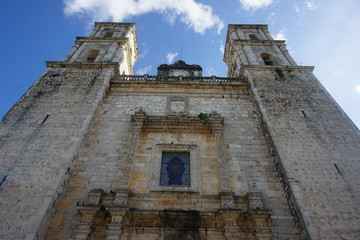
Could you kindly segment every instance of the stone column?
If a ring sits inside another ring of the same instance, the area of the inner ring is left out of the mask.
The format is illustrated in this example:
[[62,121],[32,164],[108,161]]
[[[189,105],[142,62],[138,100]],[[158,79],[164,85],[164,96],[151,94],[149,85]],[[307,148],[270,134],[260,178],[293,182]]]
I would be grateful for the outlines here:
[[77,41],[74,46],[72,48],[70,52],[64,57],[63,61],[69,61],[70,59],[73,55],[78,49],[80,45]]
[[248,208],[250,213],[251,219],[254,224],[254,226],[256,233],[256,239],[263,240],[269,240],[273,239],[273,235],[271,231],[271,220],[270,218],[271,214],[271,210],[268,210],[264,209],[261,197],[262,195],[261,193],[255,192],[250,192],[252,193],[247,193],[246,196],[248,203]]
[[125,48],[125,43],[123,43],[117,42],[116,51],[112,58],[112,61],[115,62],[121,62],[124,57],[124,52],[126,52],[124,48]]
[[259,29],[257,30],[259,34],[261,37],[261,39],[267,40],[268,38],[268,36],[264,33],[266,32],[263,32],[268,30],[263,30]]
[[221,192],[230,192],[230,187],[228,177],[228,171],[227,167],[225,150],[223,138],[223,118],[221,118],[217,117],[212,114],[209,119],[214,137],[215,142],[219,168],[220,182]]
[[284,45],[279,47],[281,51],[284,55],[285,57],[289,62],[292,66],[298,66],[296,62],[294,60],[290,55],[288,51]]
[[224,143],[223,136],[223,118],[220,118],[220,114],[212,113],[209,119],[214,137],[215,142],[218,161],[219,171],[220,189],[220,193],[222,208],[228,209],[230,208],[234,208],[235,206],[233,194],[232,194],[229,182],[229,176],[227,163]]
[[104,56],[102,60],[104,62],[110,62],[114,61],[112,60],[113,56],[115,56],[118,46],[119,46],[117,42],[113,42]]
[[108,225],[106,240],[119,240],[121,236],[122,231],[121,230],[122,228],[123,218],[126,213],[127,209],[117,208],[111,208],[110,207],[109,212],[111,215],[111,221]]
[[[244,51],[242,47],[238,50],[239,58],[240,60],[242,65],[249,65],[249,63],[248,58],[247,58],[245,53],[244,52]],[[237,66],[240,67],[242,66]]]
[[223,219],[224,223],[224,234],[227,240],[231,240],[240,239],[241,233],[241,229],[239,225],[237,224],[237,220],[239,216],[239,212],[237,211],[232,210],[229,210],[225,211],[221,211],[221,215]]
[[89,36],[90,37],[95,37],[99,36],[100,32],[99,34],[99,31],[101,27],[100,26],[96,26],[93,31]]
[[236,32],[239,38],[239,39],[243,40],[247,39],[246,38],[242,30],[241,29],[237,29]]
[[273,40],[273,39],[270,34],[268,30],[269,29],[264,29],[264,32],[268,39],[269,40]]
[[261,240],[273,240],[274,238],[273,234],[271,231],[271,223],[269,214],[266,214],[262,215],[257,215],[257,217],[258,218],[254,219],[255,223],[256,239]]
[[128,138],[128,150],[124,161],[125,163],[119,172],[120,175],[118,185],[115,189],[128,189],[132,170],[133,160],[138,143],[139,138],[146,115],[144,111],[140,110],[134,113],[136,114],[131,116],[132,122],[132,124]]
[[244,48],[244,50],[247,56],[247,60],[248,59],[250,64],[253,65],[259,65],[257,58],[253,53],[251,48],[249,47],[251,46],[245,45]]
[[290,64],[290,63],[287,59],[283,53],[280,49],[278,45],[274,44],[273,47],[273,48],[277,54],[275,55],[277,56],[275,62],[278,62],[274,64],[278,65],[282,65],[285,66]]
[[94,216],[98,209],[98,206],[94,207],[88,206],[78,206],[78,208],[77,208],[81,215],[81,219],[80,222],[75,230],[72,234],[71,240],[86,240],[88,237],[91,231],[92,221]]
[[80,222],[74,232],[73,232],[71,240],[78,240],[83,239],[83,240],[87,239],[88,235],[90,234],[92,223],[93,218],[95,214],[99,208],[101,197],[104,193],[102,189],[94,189],[88,193],[87,198],[81,201],[80,200],[80,205],[77,206],[77,210],[78,210],[81,216],[81,218]]

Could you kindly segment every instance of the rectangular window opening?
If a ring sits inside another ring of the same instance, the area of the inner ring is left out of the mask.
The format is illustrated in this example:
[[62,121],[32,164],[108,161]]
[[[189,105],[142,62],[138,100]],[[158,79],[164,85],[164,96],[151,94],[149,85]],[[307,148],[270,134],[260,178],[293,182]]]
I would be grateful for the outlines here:
[[163,152],[162,155],[161,165],[160,180],[160,186],[190,186],[190,152]]

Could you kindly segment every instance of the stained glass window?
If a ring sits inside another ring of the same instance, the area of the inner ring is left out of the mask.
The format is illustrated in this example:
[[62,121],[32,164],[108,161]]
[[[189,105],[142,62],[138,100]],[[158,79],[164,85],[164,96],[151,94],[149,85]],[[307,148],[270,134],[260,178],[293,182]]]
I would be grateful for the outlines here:
[[180,153],[163,153],[162,155],[161,168],[160,185],[165,186],[190,186],[190,153],[186,152]]

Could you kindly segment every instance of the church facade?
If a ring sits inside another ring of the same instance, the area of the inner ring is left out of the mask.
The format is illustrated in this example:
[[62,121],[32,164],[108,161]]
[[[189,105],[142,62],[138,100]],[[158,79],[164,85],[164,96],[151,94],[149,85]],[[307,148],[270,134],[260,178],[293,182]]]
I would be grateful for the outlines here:
[[203,76],[201,66],[178,61],[173,64],[161,64],[156,75],[134,75],[132,69],[137,57],[136,29],[133,23],[97,23],[89,37],[78,37],[74,46],[62,61],[47,62],[47,69],[25,94],[2,119],[0,131],[0,165],[0,239],[105,239],[109,240],[142,239],[260,239],[356,239],[360,234],[360,162],[360,132],[312,74],[313,67],[298,66],[289,54],[284,41],[273,40],[265,25],[229,25],[226,40],[224,59],[228,67],[228,77]]

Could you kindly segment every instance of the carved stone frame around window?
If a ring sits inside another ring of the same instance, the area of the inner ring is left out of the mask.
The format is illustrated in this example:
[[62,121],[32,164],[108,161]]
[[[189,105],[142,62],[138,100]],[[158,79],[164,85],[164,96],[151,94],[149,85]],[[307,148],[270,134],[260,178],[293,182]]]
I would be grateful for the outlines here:
[[[200,183],[199,154],[199,150],[198,146],[194,145],[172,144],[156,144],[154,155],[152,160],[151,179],[150,177],[149,187],[150,191],[179,191],[196,192],[200,192],[200,188],[201,184]],[[190,152],[190,186],[160,186],[160,176],[162,156],[163,152]]]

